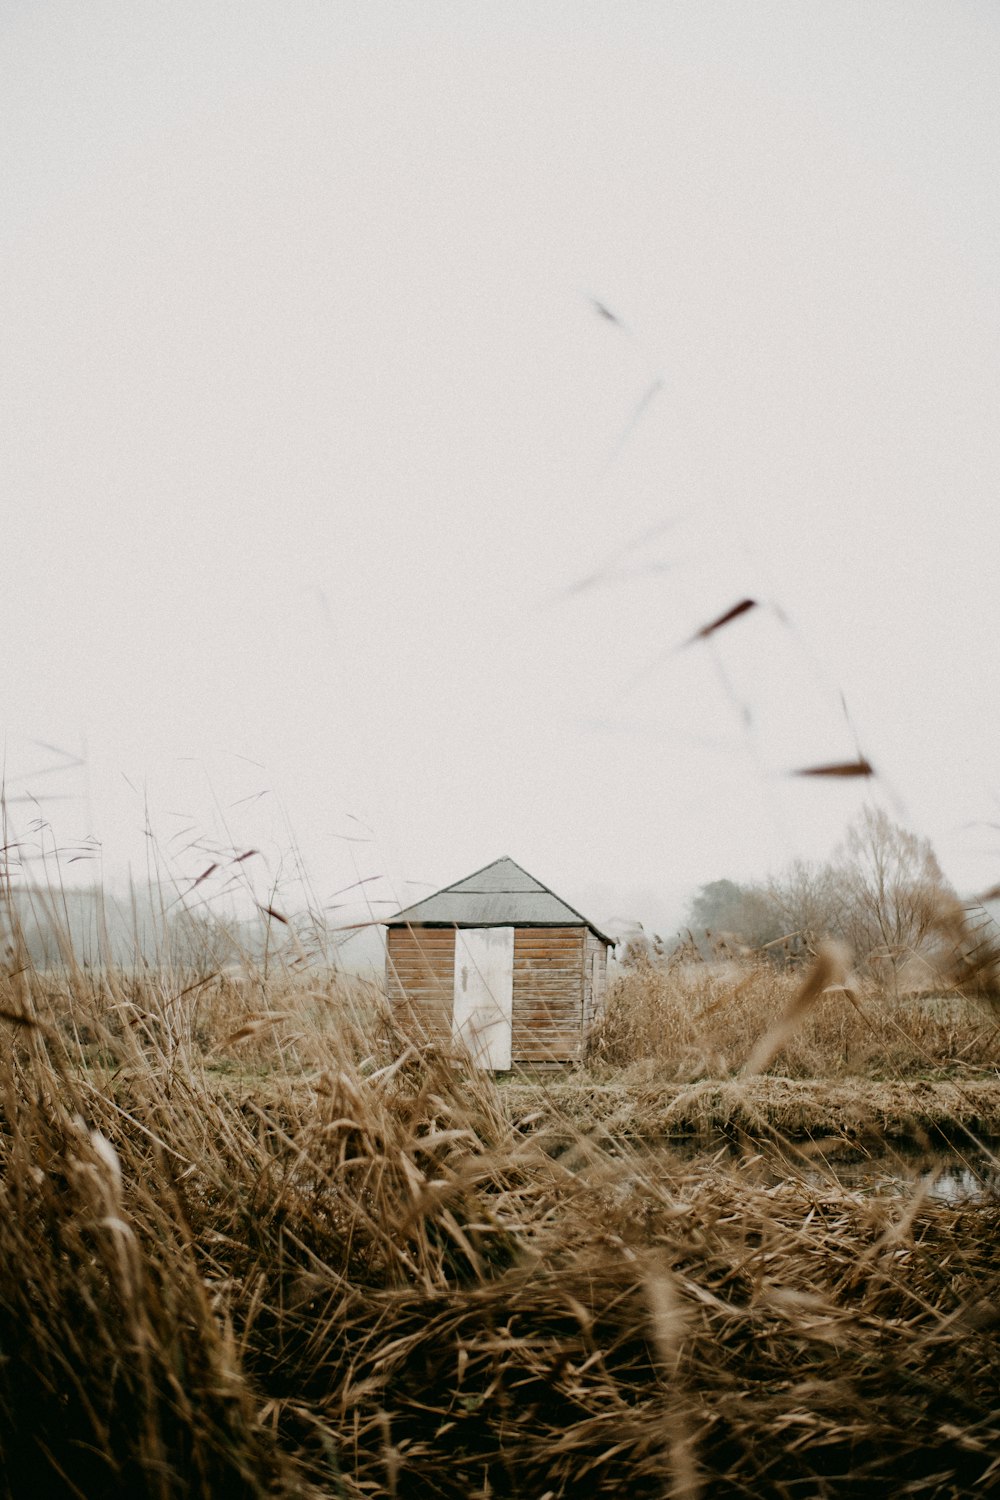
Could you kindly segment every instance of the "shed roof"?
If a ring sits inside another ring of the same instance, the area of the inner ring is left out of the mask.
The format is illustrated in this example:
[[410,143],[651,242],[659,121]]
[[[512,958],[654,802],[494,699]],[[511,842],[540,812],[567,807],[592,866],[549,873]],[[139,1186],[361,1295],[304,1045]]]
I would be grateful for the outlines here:
[[412,925],[474,927],[509,926],[585,926],[609,946],[614,942],[591,922],[510,858],[504,856],[467,877],[402,910],[388,920],[388,927]]

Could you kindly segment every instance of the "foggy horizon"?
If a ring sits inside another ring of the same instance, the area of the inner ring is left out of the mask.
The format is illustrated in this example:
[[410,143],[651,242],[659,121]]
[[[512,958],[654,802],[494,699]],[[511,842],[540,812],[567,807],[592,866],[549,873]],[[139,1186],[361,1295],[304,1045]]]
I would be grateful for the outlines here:
[[[998,518],[999,20],[988,5],[513,5],[446,11],[429,3],[219,8],[56,4],[7,11],[0,102],[9,184],[2,227],[8,610],[4,784],[26,882],[45,873],[35,846],[58,847],[66,879],[120,890],[145,879],[152,841],[188,886],[221,854],[202,890],[213,900],[242,851],[257,901],[276,888],[327,909],[360,880],[377,916],[508,854],[591,918],[675,929],[694,890],[713,879],[756,880],[798,858],[827,859],[866,800],[931,841],[956,890],[980,892],[998,880],[995,732]],[[796,778],[796,770],[868,760],[874,777]],[[697,633],[747,599],[756,605],[703,640]]]

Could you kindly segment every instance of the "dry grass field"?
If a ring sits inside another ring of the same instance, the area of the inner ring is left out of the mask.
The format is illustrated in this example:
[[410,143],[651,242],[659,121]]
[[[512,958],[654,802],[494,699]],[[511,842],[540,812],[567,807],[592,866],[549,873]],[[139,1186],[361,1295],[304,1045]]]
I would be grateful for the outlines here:
[[[791,1003],[801,982],[801,971],[778,970],[769,964],[752,961],[740,964],[691,964],[670,968],[645,968],[625,973],[610,989],[603,1024],[592,1046],[592,1062],[617,1070],[640,1064],[678,1083],[702,1077],[725,1077],[743,1068],[760,1040]],[[838,974],[796,1019],[775,1060],[784,1076],[795,1078],[892,1078],[901,1074],[940,1076],[996,1067],[1000,1037],[1000,1013],[987,1001],[952,991],[893,994],[893,990]]]
[[[590,1067],[569,1080],[469,1078],[442,1054],[405,1045],[373,987],[309,975],[237,979],[199,971],[41,972],[13,965],[0,992],[0,1495],[86,1496],[635,1496],[974,1495],[1000,1487],[1000,1265],[995,1252],[1000,1206],[992,1195],[949,1204],[922,1189],[861,1195],[788,1165],[778,1181],[753,1171],[755,1141],[780,1135],[779,1097],[810,1088],[883,1091],[934,1080],[965,1090],[986,1082],[996,1040],[992,1015],[967,1001],[904,1003],[822,994],[760,1077],[740,1076],[747,1057],[795,1002],[797,980],[762,972],[626,976],[612,995]],[[727,1093],[742,1132],[742,1155],[649,1149],[636,1135],[708,1122]]]
[[[976,1136],[1000,1137],[1000,1016],[990,1000],[957,992],[896,994],[871,982],[833,983],[800,1009],[801,973],[778,970],[763,962],[638,969],[624,974],[611,986],[605,1013],[593,1038],[586,1074],[548,1089],[578,1125],[641,1138],[742,1132],[775,1138],[898,1141],[918,1146],[967,1141]],[[764,1068],[753,1067],[755,1050],[766,1037],[773,1040]]]

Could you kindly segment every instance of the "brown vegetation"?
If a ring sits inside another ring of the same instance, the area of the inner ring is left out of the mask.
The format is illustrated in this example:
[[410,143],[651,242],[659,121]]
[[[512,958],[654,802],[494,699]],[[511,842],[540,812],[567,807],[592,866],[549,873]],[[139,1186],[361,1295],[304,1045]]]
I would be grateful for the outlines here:
[[[646,965],[625,971],[609,988],[606,1011],[591,1044],[592,1064],[671,1082],[687,1082],[706,1077],[723,1079],[741,1069],[792,1003],[803,983],[802,972],[779,970],[762,960],[739,963],[678,963],[666,967]],[[894,988],[845,976],[827,987],[798,1015],[769,1064],[772,1071],[793,1078],[932,1076],[994,1066],[1000,1049],[1000,1015],[981,1000],[955,991],[897,994]]]
[[979,1140],[1000,1141],[1000,1079],[995,1072],[964,1079],[794,1079],[770,1075],[686,1083],[666,1082],[651,1069],[637,1067],[601,1079],[585,1072],[566,1077],[512,1081],[503,1086],[504,1103],[515,1119],[535,1116],[606,1141],[671,1142],[708,1150],[725,1140],[763,1147],[794,1145],[797,1152],[814,1147],[826,1156],[840,1159],[882,1155],[889,1147],[921,1153],[956,1147],[963,1151]]
[[[198,973],[38,974],[27,967],[3,981],[0,1110],[0,1494],[87,1496],[472,1496],[865,1494],[886,1486],[929,1497],[981,1493],[999,1480],[997,1207],[989,1201],[957,1208],[917,1194],[867,1200],[795,1172],[773,1187],[740,1164],[603,1146],[556,1110],[544,1118],[513,1107],[518,1087],[465,1077],[441,1055],[401,1050],[376,997],[330,979],[229,980]],[[604,1029],[604,1055],[644,1045],[671,1016],[675,1067],[725,1049],[731,1067],[784,994],[706,973],[693,980],[632,979],[617,993]],[[806,1019],[801,1063],[843,1047],[838,997],[822,996]],[[934,1038],[968,1044],[970,1031],[931,1017],[906,1045]],[[700,1053],[685,998],[711,1036]]]

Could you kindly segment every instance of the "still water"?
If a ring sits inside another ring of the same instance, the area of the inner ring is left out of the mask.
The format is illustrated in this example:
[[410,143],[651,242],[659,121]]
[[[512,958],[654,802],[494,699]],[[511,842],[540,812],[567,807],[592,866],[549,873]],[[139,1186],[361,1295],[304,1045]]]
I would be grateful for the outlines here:
[[[730,1141],[720,1140],[711,1149],[686,1144],[679,1149],[685,1157],[714,1157],[754,1179],[770,1186],[794,1179],[803,1180],[817,1188],[834,1185],[860,1195],[899,1195],[920,1192],[932,1199],[958,1204],[1000,1202],[1000,1143],[919,1151],[900,1149],[844,1156],[842,1146],[828,1152],[810,1145],[800,1149],[788,1144],[762,1148],[755,1155],[739,1151]],[[677,1144],[665,1149],[676,1152]]]
[[995,1157],[989,1157],[980,1152],[945,1153],[936,1151],[929,1161],[927,1155],[914,1159],[898,1154],[853,1162],[827,1161],[820,1168],[806,1168],[807,1179],[819,1183],[833,1179],[853,1192],[882,1195],[921,1191],[931,1198],[956,1203],[981,1201],[1000,1197],[1000,1165]]

